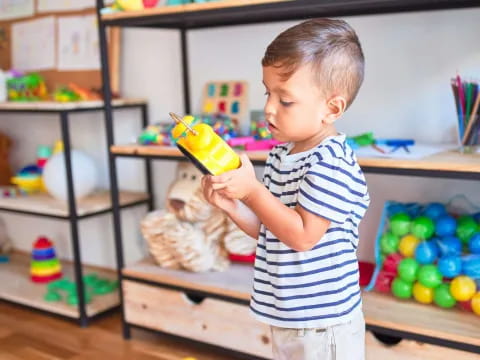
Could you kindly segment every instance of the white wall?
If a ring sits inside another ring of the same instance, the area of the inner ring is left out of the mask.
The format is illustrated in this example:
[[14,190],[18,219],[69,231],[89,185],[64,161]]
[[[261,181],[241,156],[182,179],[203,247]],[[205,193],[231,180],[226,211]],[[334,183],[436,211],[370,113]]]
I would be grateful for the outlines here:
[[[341,131],[353,135],[372,130],[377,137],[412,137],[421,142],[456,142],[455,115],[449,80],[457,72],[466,77],[480,78],[480,47],[478,41],[480,10],[461,10],[345,18],[358,32],[366,57],[366,78],[358,97],[338,126]],[[252,109],[261,109],[264,101],[260,62],[264,49],[275,35],[295,22],[278,23],[208,29],[191,31],[188,36],[193,110],[199,112],[201,91],[205,82],[212,80],[238,79],[247,80],[250,85],[250,104]],[[183,112],[178,32],[169,30],[129,29],[124,31],[122,54],[122,92],[124,96],[148,98],[150,108],[151,121],[168,121],[168,111]],[[456,194],[463,193],[480,205],[478,182],[427,178],[369,175],[367,177],[372,199],[372,205],[361,227],[360,259],[372,259],[372,247],[382,203],[387,199],[403,201],[447,201]],[[2,113],[0,120],[0,130],[10,134],[18,142],[13,154],[13,163],[17,167],[33,160],[37,144],[53,142],[59,136],[58,123],[52,117],[33,115],[9,116],[13,121],[8,121]],[[62,255],[69,256],[69,231],[65,223],[22,216],[0,214],[8,223],[8,230],[16,246],[29,250],[32,242],[38,234],[46,234],[54,239]],[[82,221],[81,227],[83,260],[89,263],[112,266],[115,260],[110,217],[102,217]],[[106,153],[102,117],[98,114],[77,114],[72,120],[75,147],[85,150],[95,158],[101,168],[103,182],[107,183]],[[123,210],[123,220],[125,252],[128,263],[138,258],[147,250],[139,234],[138,224],[144,213],[143,208],[133,210]],[[138,134],[140,121],[135,110],[117,111],[115,118],[117,143],[131,141]],[[119,161],[120,181],[122,188],[141,188],[144,183],[142,167],[137,161],[129,159]],[[171,181],[175,163],[156,160],[154,168],[154,180],[157,204],[163,204],[165,186]]]

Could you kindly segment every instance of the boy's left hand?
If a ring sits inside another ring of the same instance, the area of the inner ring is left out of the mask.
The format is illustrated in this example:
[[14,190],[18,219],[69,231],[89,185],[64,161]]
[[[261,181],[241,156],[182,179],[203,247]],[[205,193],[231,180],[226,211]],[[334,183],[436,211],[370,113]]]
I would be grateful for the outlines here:
[[243,200],[249,197],[253,193],[260,183],[256,179],[254,168],[250,160],[246,154],[240,154],[241,165],[238,169],[227,172],[217,176],[211,176],[210,179],[213,189],[220,192],[225,196],[229,198]]

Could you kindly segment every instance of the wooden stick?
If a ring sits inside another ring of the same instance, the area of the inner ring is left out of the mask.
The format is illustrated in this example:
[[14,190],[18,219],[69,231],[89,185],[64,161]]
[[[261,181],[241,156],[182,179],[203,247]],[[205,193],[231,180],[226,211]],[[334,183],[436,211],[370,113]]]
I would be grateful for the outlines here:
[[169,114],[173,120],[174,119],[177,123],[182,123],[187,129],[189,131],[195,135],[195,136],[198,135],[197,131],[196,131],[189,126],[183,119],[174,113],[172,112],[169,113]]
[[470,116],[467,127],[462,140],[462,144],[465,145],[471,131],[473,127],[474,119],[477,113],[479,105],[480,105],[480,91],[477,95],[473,109],[470,115]]

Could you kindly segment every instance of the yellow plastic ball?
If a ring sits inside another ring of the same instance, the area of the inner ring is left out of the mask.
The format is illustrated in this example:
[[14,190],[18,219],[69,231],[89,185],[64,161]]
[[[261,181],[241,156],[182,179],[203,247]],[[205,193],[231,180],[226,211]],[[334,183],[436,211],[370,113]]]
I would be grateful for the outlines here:
[[458,301],[467,301],[471,299],[474,295],[476,291],[476,284],[473,279],[467,276],[458,276],[453,279],[450,285],[450,292],[454,298]]
[[429,304],[433,302],[434,293],[434,289],[426,287],[420,283],[416,281],[413,287],[413,295],[415,299],[419,302],[423,304]]
[[197,135],[192,134],[188,133],[184,141],[187,145],[189,150],[194,151],[198,151],[207,150],[211,147],[216,145],[219,140],[218,136],[214,136],[216,135],[213,130],[209,125],[201,123],[203,124],[194,125],[193,129],[197,132]]
[[414,257],[415,251],[420,241],[418,238],[410,234],[401,238],[399,246],[399,250],[402,255],[406,257]]
[[471,305],[472,309],[475,314],[480,316],[480,292],[478,292],[472,297],[471,301]]

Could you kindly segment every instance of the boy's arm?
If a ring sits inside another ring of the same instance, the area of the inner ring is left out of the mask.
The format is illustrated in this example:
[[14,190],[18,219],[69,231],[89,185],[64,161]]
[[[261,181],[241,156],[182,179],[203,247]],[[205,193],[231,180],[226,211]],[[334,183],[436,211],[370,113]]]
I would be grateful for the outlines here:
[[242,165],[239,169],[214,177],[210,176],[206,177],[204,188],[205,190],[205,184],[215,194],[231,201],[234,199],[240,199],[252,211],[259,221],[258,224],[263,223],[278,239],[291,248],[298,251],[304,251],[312,248],[325,233],[330,225],[330,221],[320,216],[314,214],[297,205],[296,209],[292,209],[283,204],[280,200],[270,193],[268,189],[256,179],[252,164],[246,155],[241,155]]
[[253,211],[239,200],[235,199],[230,199],[224,196],[219,191],[214,191],[211,180],[211,177],[202,177],[202,185],[204,196],[209,203],[225,211],[232,220],[241,230],[254,239],[258,239],[260,225],[260,221]]

